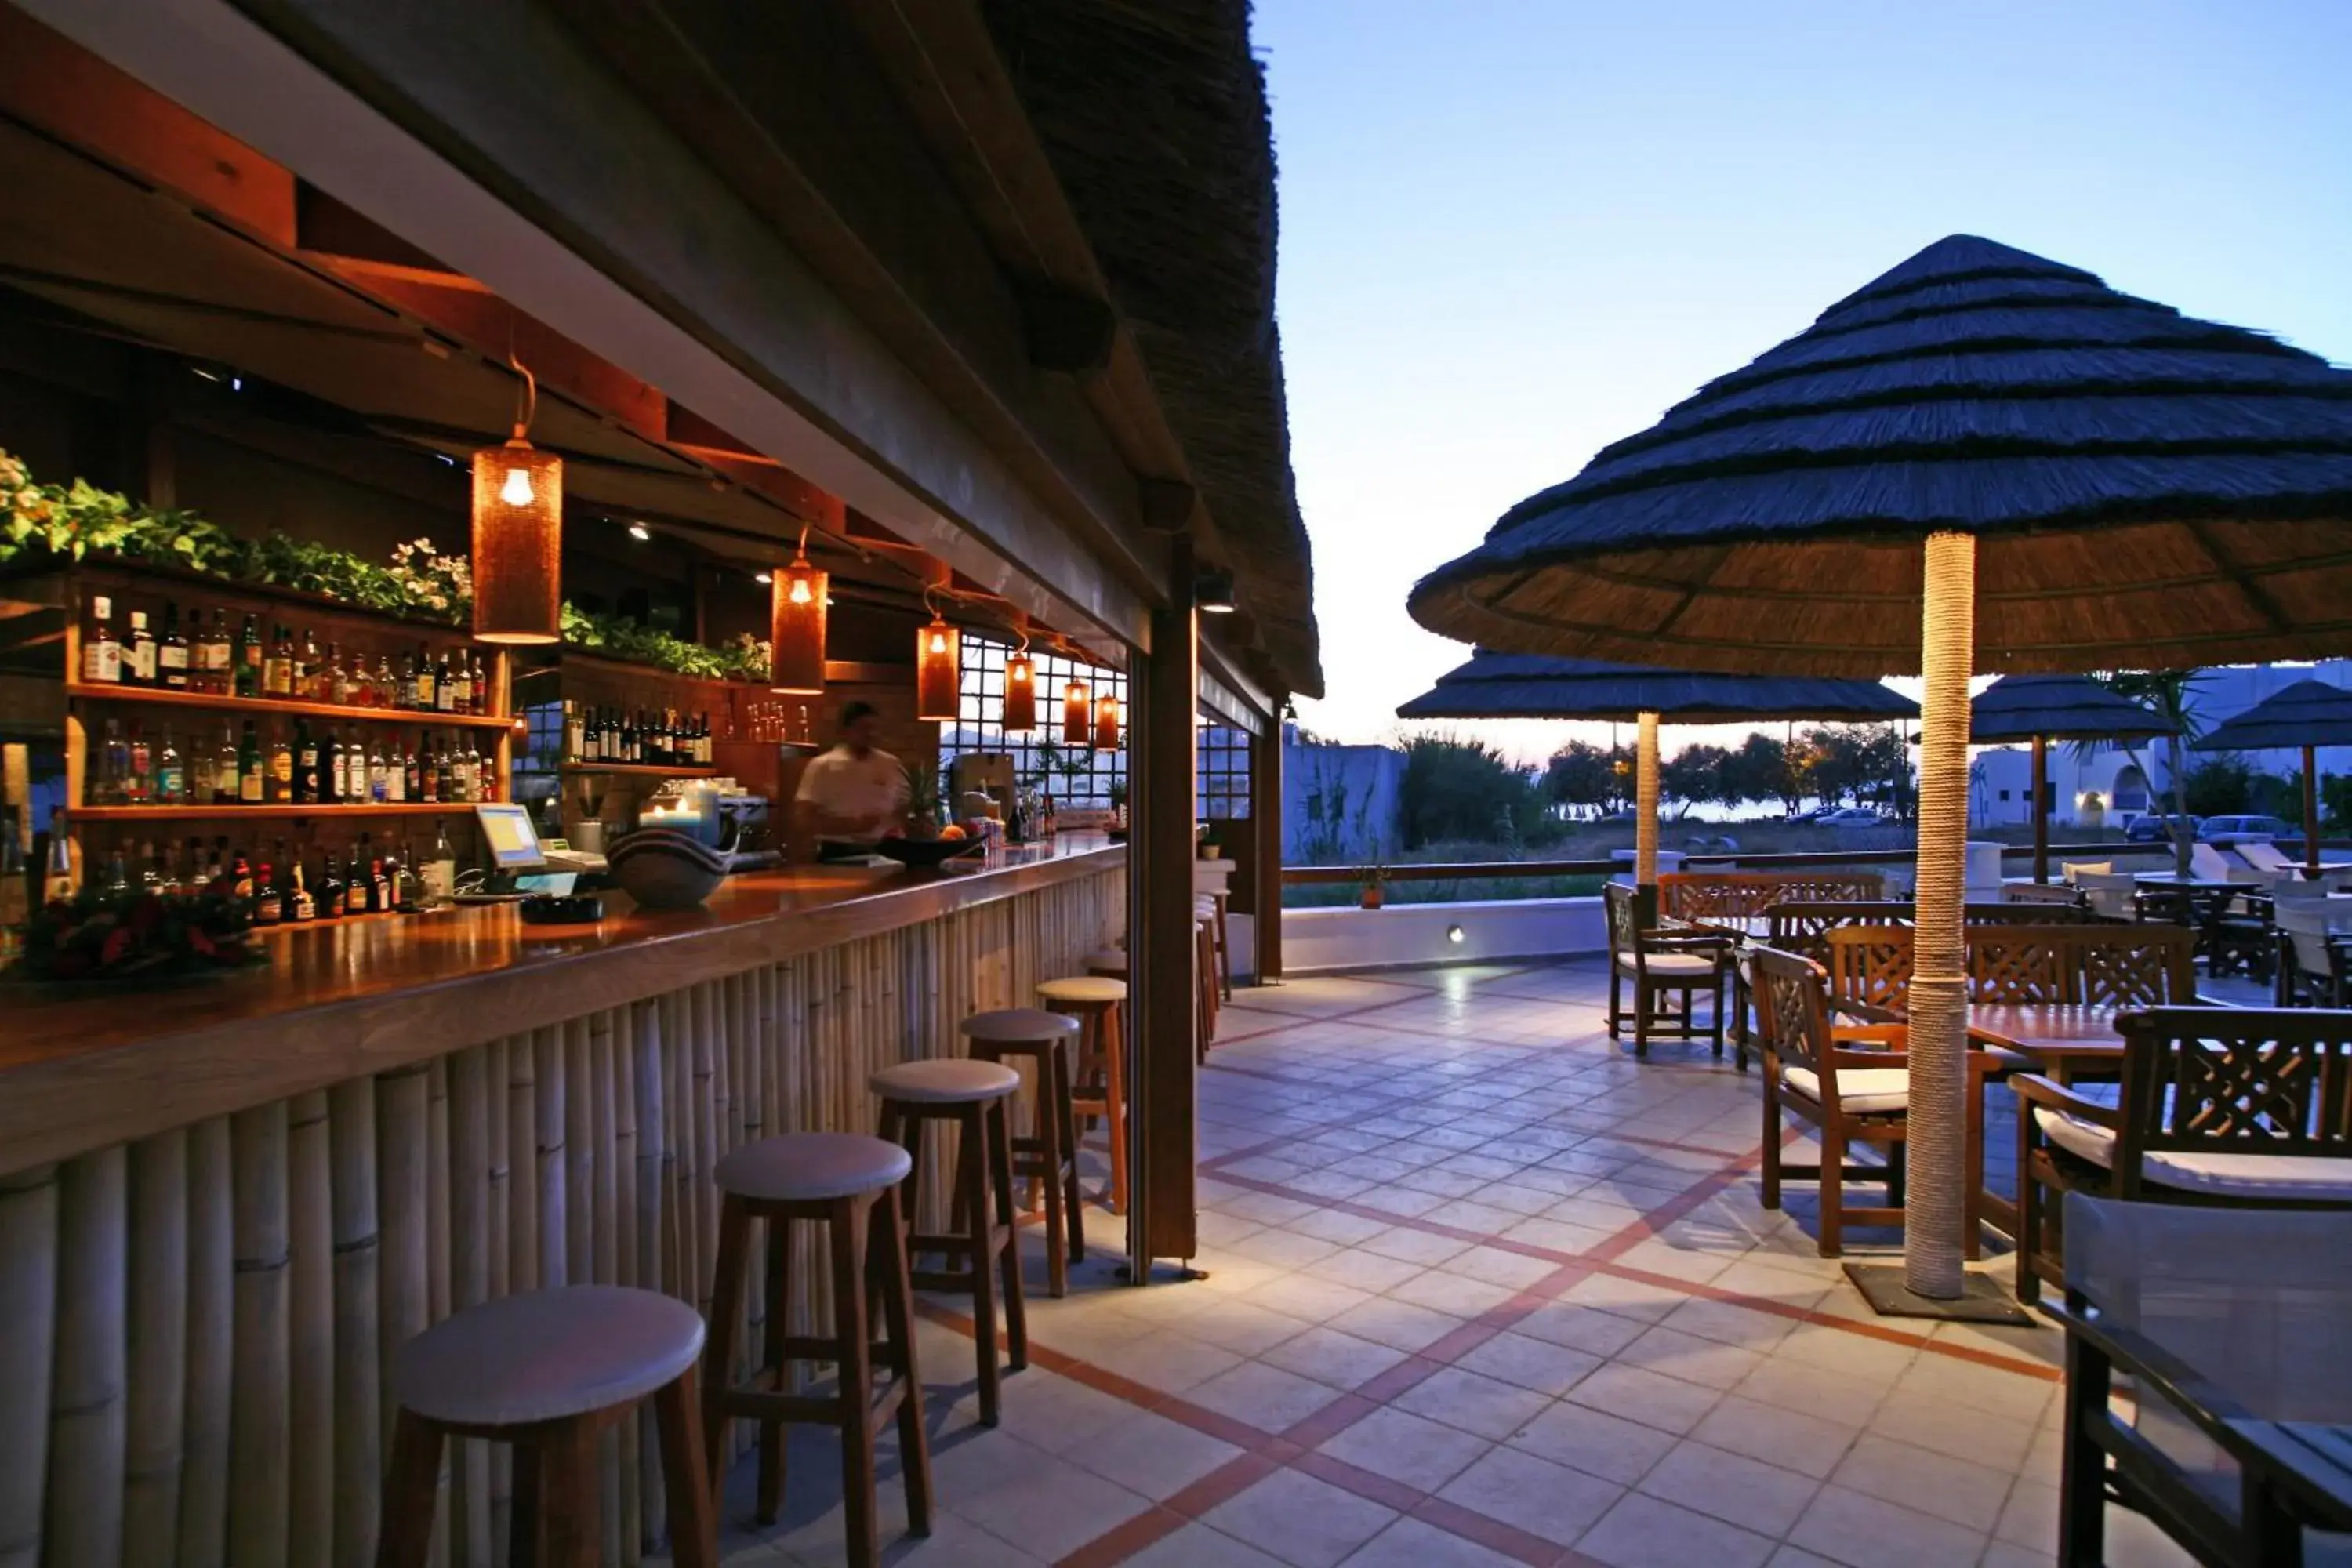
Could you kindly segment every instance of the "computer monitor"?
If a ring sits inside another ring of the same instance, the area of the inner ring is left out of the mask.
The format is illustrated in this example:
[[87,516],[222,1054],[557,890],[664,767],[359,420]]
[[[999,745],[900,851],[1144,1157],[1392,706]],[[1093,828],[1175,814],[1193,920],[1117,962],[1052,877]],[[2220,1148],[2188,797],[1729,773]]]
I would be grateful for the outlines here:
[[541,844],[525,805],[509,803],[484,803],[475,807],[480,827],[496,869],[509,873],[541,869],[547,864]]

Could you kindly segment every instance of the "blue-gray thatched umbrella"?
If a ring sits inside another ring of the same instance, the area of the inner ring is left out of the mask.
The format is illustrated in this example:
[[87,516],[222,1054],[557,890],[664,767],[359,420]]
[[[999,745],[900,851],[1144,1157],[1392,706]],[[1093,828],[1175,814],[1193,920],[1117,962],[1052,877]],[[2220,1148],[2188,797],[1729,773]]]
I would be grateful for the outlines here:
[[1940,240],[1831,308],[1806,331],[1697,392],[1652,428],[1603,450],[1579,475],[1506,512],[1479,548],[1424,577],[1409,600],[1414,617],[1443,635],[1517,651],[1864,677],[1919,670],[1926,679],[1909,1114],[1912,1167],[1904,1283],[1931,1302],[1962,1296],[1965,994],[1961,922],[1970,671],[2164,668],[2334,653],[2352,633],[2352,374],[2256,332],[2200,321],[2108,289],[2095,275],[1972,236]]
[[2316,679],[2307,679],[2287,686],[2262,702],[2221,724],[2191,743],[2192,749],[2208,752],[2250,751],[2301,748],[2303,815],[2306,871],[2315,879],[2319,870],[2319,831],[2315,747],[2352,744],[2352,692]]
[[1637,726],[1635,880],[1644,886],[1655,883],[1658,817],[1659,722],[1708,723],[1803,719],[1874,721],[1916,717],[1918,705],[1878,682],[1825,678],[1758,676],[1677,670],[1578,658],[1504,653],[1480,648],[1470,660],[1442,676],[1433,689],[1398,707],[1399,717],[1464,719],[1535,718],[1633,721]]
[[2152,711],[2085,678],[2067,675],[2023,674],[2002,677],[1974,697],[1971,705],[1971,741],[1978,745],[2028,741],[2032,750],[2032,788],[2035,882],[2048,881],[2047,743],[2050,740],[2137,741],[2174,732],[2174,726]]

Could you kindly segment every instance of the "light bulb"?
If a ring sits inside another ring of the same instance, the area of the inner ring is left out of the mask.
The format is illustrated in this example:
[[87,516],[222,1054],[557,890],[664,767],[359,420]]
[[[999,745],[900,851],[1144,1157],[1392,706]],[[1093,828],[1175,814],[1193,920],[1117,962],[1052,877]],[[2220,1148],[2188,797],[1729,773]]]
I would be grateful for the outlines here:
[[641,542],[650,541],[651,535],[649,529],[641,522],[634,522],[629,525],[627,531],[633,539]]
[[500,500],[511,506],[521,507],[532,504],[533,495],[528,470],[518,468],[509,468],[500,491]]
[[772,583],[772,574],[762,572],[754,574],[754,581],[762,585]]
[[811,602],[813,596],[808,579],[797,576],[793,579],[788,595],[790,603],[805,605]]
[[946,650],[946,644],[944,637],[935,631],[931,636],[930,642],[930,650],[933,654],[943,655]]

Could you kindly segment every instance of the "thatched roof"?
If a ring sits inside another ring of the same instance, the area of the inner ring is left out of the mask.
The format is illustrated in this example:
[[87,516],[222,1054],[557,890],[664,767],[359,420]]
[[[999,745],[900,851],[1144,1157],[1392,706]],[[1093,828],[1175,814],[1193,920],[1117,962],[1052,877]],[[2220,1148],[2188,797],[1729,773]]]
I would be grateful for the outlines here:
[[1247,0],[984,0],[984,17],[1140,351],[1202,498],[1242,574],[1269,653],[1299,694],[1323,694],[1307,537],[1297,504],[1290,465],[1280,342],[1274,318],[1276,212],[1274,158],[1263,68],[1250,51]]
[[1791,720],[1883,721],[1916,718],[1920,710],[1914,701],[1874,681],[1710,674],[1553,657],[1507,654],[1480,648],[1468,662],[1444,675],[1433,689],[1399,707],[1397,714],[1405,719],[1533,718],[1629,721],[1646,710],[1673,722],[1705,723]]
[[2077,676],[2030,674],[2001,677],[1971,700],[1971,741],[1977,744],[2030,741],[2037,736],[2060,740],[2139,740],[2171,733],[2175,727],[2144,706],[2127,700],[2092,680]]
[[2209,752],[2288,750],[2308,745],[2320,746],[2352,745],[2352,692],[2319,680],[2307,679],[2287,686],[2266,700],[2218,726],[2192,742],[2192,749]]
[[2000,670],[2172,668],[2338,652],[2352,633],[2352,374],[2255,331],[2196,320],[2110,289],[2092,274],[1972,236],[1943,239],[1824,311],[1811,329],[1703,388],[1647,430],[1604,449],[1573,479],[1512,507],[1477,549],[1423,578],[1410,601],[1421,624],[1463,640],[1563,655],[1666,658],[1693,667],[1874,676],[1918,668],[1921,540],[1934,530],[1969,531],[1979,538],[1977,668]]

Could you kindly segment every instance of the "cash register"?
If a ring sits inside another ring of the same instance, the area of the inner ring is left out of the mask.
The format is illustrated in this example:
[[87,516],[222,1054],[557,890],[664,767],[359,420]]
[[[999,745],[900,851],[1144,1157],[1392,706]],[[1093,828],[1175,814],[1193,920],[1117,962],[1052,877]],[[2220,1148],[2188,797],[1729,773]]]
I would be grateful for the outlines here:
[[534,898],[567,899],[572,896],[581,878],[600,876],[607,867],[604,857],[573,851],[561,842],[543,845],[524,805],[509,803],[481,803],[473,808],[492,863],[490,870],[471,869],[459,878],[454,899],[458,904],[514,902]]

